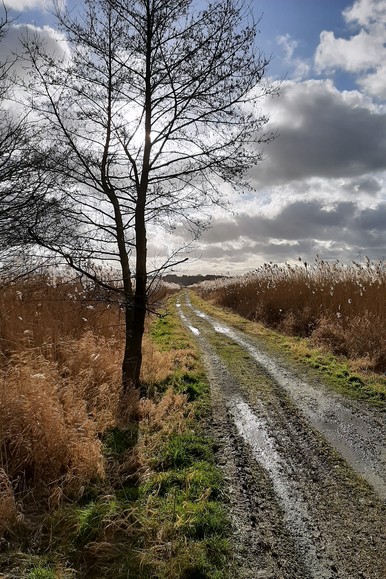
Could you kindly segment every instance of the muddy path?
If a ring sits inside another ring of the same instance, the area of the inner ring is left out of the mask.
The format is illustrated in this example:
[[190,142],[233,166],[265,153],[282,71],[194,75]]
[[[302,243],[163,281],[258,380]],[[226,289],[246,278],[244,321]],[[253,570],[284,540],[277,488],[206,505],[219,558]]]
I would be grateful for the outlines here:
[[286,367],[282,360],[274,359],[257,339],[236,330],[194,308],[186,295],[177,303],[182,320],[198,341],[211,385],[212,421],[208,427],[216,442],[218,461],[224,472],[231,515],[235,531],[237,578],[272,578],[298,579],[307,578],[386,579],[386,474],[384,448],[386,428],[382,414],[361,404],[349,401]]

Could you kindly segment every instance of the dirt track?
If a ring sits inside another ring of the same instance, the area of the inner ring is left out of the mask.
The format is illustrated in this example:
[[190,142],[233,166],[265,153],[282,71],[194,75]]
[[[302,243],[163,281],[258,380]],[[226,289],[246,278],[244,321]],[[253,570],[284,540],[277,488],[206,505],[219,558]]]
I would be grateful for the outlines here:
[[178,305],[182,319],[196,337],[201,348],[211,387],[213,421],[209,427],[217,442],[219,464],[223,467],[235,533],[237,578],[261,579],[344,578],[384,579],[386,575],[386,463],[383,445],[386,438],[386,426],[381,413],[345,399],[287,368],[282,360],[273,359],[256,339],[237,331],[193,308],[187,295]]

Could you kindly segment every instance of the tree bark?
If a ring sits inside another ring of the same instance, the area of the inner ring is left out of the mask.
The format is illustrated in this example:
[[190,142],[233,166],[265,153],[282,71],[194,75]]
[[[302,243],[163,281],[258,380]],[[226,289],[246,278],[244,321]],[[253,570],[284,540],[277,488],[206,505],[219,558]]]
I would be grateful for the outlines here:
[[124,393],[131,386],[140,386],[140,375],[142,360],[142,343],[145,326],[145,321],[147,306],[147,270],[146,266],[147,258],[147,249],[146,230],[144,210],[144,200],[138,202],[136,210],[136,280],[134,298],[133,302],[126,304],[126,332],[125,351],[122,369],[122,382]]

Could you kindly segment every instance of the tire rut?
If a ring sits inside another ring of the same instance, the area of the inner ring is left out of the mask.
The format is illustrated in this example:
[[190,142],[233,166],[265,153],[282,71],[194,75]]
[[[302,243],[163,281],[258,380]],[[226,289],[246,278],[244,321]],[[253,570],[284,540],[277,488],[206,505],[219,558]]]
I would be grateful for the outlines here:
[[[218,461],[224,473],[235,534],[237,578],[330,579],[336,578],[349,579],[359,578],[378,579],[386,577],[384,546],[386,522],[384,504],[363,479],[358,477],[332,445],[324,437],[303,407],[299,408],[299,398],[284,382],[295,379],[281,369],[278,377],[267,364],[267,354],[259,352],[249,338],[193,308],[187,298],[178,306],[182,320],[195,336],[202,350],[204,363],[211,385],[212,411],[213,420],[210,428],[218,446]],[[295,392],[300,391],[304,382],[300,381]],[[274,366],[277,361],[268,359]]]

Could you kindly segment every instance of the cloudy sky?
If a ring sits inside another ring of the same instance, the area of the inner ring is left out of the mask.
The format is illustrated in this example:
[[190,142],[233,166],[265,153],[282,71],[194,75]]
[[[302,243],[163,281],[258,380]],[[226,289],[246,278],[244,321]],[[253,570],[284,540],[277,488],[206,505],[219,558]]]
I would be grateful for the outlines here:
[[269,72],[273,79],[283,79],[280,96],[265,105],[271,119],[270,126],[278,131],[278,138],[266,148],[266,160],[251,171],[255,192],[246,191],[243,197],[234,200],[236,215],[215,215],[212,228],[203,238],[202,255],[213,270],[244,271],[252,269],[264,261],[282,262],[301,258],[311,261],[317,255],[324,259],[359,260],[366,255],[373,259],[386,259],[386,0],[253,0],[256,14],[262,13],[259,41],[264,53],[273,55]]
[[[251,171],[252,189],[237,197],[230,194],[231,212],[214,209],[211,228],[202,237],[195,257],[183,271],[207,273],[241,273],[255,268],[265,261],[283,262],[301,259],[312,261],[317,254],[323,259],[358,260],[367,256],[371,259],[386,259],[386,0],[252,0],[256,17],[262,16],[258,44],[266,55],[272,55],[269,76],[274,80],[281,80],[280,96],[264,103],[264,109],[270,116],[269,127],[278,132],[278,138],[265,149],[265,160]],[[45,34],[50,35],[51,16],[44,9],[45,0],[6,0],[6,4],[21,13],[17,24],[32,23],[45,29]]]

